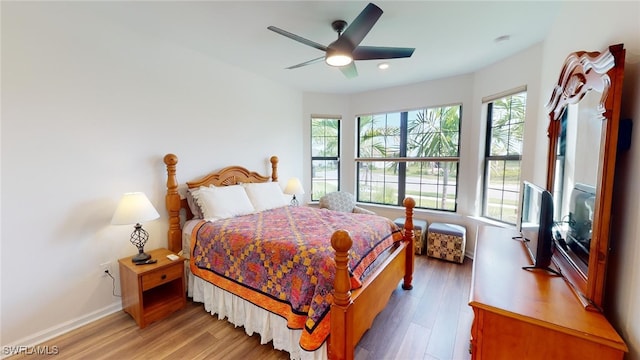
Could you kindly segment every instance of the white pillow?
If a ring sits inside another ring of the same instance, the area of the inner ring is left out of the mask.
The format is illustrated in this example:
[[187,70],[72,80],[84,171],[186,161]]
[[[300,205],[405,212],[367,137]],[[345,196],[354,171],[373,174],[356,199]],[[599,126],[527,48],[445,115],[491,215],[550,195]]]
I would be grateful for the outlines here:
[[287,199],[283,193],[281,188],[277,182],[267,182],[263,183],[249,183],[243,185],[252,204],[256,211],[261,211],[281,207],[288,205]]
[[243,187],[239,185],[231,185],[233,186],[213,187],[200,187],[197,192],[191,192],[202,211],[204,219],[221,219],[250,214],[255,211]]

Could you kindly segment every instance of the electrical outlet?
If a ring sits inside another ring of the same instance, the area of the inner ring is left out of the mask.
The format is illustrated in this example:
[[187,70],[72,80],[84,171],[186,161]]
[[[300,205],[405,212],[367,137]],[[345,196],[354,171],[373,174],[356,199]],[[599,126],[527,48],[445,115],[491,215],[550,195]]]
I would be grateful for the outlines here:
[[101,276],[108,276],[107,273],[112,275],[111,262],[106,262],[101,264],[100,263],[100,268]]

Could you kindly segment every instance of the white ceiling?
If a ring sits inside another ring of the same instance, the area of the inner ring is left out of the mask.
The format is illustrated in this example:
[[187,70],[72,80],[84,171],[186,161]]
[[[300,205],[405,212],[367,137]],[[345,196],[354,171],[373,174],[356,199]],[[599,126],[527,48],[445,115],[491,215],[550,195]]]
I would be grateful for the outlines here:
[[[116,2],[100,7],[101,16],[107,16],[110,20],[157,37],[164,41],[175,42],[216,59],[305,91],[329,93],[354,93],[470,73],[516,53],[544,39],[561,2],[517,1],[375,1],[384,12],[361,45],[411,47],[417,48],[411,58],[389,60],[390,68],[384,71],[378,70],[378,60],[356,61],[359,77],[349,80],[338,70],[321,62],[290,71],[284,68],[324,55],[321,51],[292,40],[268,30],[266,26],[273,25],[313,41],[327,45],[336,39],[337,35],[331,28],[331,21],[342,19],[350,23],[366,5],[368,1],[226,1]],[[502,42],[493,41],[501,35],[510,35],[510,40]]]

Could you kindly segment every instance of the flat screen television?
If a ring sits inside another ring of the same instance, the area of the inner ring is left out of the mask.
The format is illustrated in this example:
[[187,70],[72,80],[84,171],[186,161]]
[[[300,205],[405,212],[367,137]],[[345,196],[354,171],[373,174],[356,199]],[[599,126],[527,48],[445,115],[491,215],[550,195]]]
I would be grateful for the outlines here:
[[525,243],[534,264],[533,266],[526,266],[525,269],[534,269],[536,268],[556,272],[549,268],[553,250],[553,228],[554,224],[553,217],[553,197],[550,192],[532,183],[525,181],[523,185],[522,201],[520,211],[520,231],[522,239]]
[[592,235],[592,224],[595,207],[596,188],[592,186],[580,183],[576,183],[571,193],[569,205],[569,214],[567,238],[567,244],[578,256],[586,264],[588,264],[589,252]]

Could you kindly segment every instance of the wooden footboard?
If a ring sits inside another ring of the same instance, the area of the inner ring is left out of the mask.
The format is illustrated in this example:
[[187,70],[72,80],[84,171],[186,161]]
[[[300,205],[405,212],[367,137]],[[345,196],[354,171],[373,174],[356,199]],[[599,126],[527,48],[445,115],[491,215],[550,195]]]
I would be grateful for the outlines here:
[[[412,288],[414,261],[413,212],[415,201],[411,198],[406,198],[403,204],[405,208],[404,240],[392,250],[391,254],[365,281],[362,287],[352,292],[348,269],[348,252],[352,244],[348,231],[338,230],[332,235],[331,242],[335,250],[336,276],[334,287],[334,303],[331,308],[331,328],[328,343],[329,359],[353,359],[356,344],[371,325],[376,316],[384,309],[392,293],[397,287],[401,280],[403,289],[408,290]],[[182,224],[180,213],[183,208],[188,219],[192,216],[186,200],[181,198],[178,192],[178,183],[176,175],[177,155],[167,154],[164,158],[167,171],[166,207],[169,214],[168,249],[174,252],[180,251],[182,247]],[[228,167],[197,180],[187,183],[188,187],[207,186],[211,184],[218,186],[232,185],[237,183],[277,181],[277,168],[278,158],[274,156],[270,158],[272,166],[272,177],[266,177],[237,166]]]
[[336,252],[335,258],[336,264],[336,277],[334,285],[334,302],[331,308],[331,327],[328,348],[330,359],[353,359],[355,354],[355,346],[364,334],[371,326],[376,316],[385,308],[392,293],[397,287],[398,283],[403,279],[403,289],[408,290],[412,289],[412,283],[414,263],[413,210],[416,202],[411,198],[405,198],[404,203],[406,214],[404,240],[375,272],[368,277],[361,288],[351,292],[348,268],[348,252],[352,245],[352,241],[348,232],[343,230],[338,230],[332,235],[331,243]]

